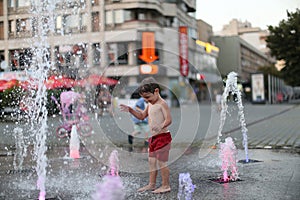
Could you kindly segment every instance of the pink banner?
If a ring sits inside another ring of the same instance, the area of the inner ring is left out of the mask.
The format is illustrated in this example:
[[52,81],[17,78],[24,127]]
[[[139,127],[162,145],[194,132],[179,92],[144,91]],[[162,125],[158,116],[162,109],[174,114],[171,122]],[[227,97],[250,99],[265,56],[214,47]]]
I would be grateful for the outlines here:
[[188,60],[188,44],[187,27],[185,26],[180,26],[179,29],[179,47],[180,65],[180,72],[182,76],[188,76],[189,71]]

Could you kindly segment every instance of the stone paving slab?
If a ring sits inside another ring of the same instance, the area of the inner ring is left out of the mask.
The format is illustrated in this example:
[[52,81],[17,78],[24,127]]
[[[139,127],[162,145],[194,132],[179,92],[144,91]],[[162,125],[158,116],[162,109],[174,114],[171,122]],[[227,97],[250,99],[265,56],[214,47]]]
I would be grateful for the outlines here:
[[[170,178],[172,191],[165,194],[153,194],[150,192],[141,193],[135,192],[138,188],[146,184],[148,180],[148,172],[140,173],[136,173],[133,171],[140,171],[145,166],[137,164],[145,161],[146,157],[124,157],[123,151],[119,155],[122,165],[130,165],[134,167],[131,172],[123,171],[121,166],[120,176],[123,182],[125,199],[132,200],[156,199],[169,200],[177,199],[178,187],[178,178],[180,173],[190,173],[192,181],[196,188],[193,194],[193,200],[212,199],[233,199],[237,200],[254,199],[262,199],[266,200],[281,199],[287,199],[294,200],[299,199],[300,191],[300,174],[299,170],[300,164],[299,154],[293,154],[280,151],[276,152],[271,150],[249,150],[249,158],[261,161],[262,162],[243,164],[238,162],[238,168],[240,181],[222,184],[217,183],[210,180],[221,176],[222,172],[220,168],[221,162],[218,156],[218,149],[211,149],[209,154],[203,158],[199,158],[199,149],[194,149],[186,152],[180,158],[170,164]],[[63,148],[57,148],[47,152],[48,162],[46,188],[47,194],[46,199],[89,200],[95,192],[96,186],[102,179],[108,168],[103,163],[108,162],[93,158],[86,149],[81,148],[81,159],[72,159],[68,158],[67,147]],[[0,177],[1,181],[0,186],[0,199],[10,200],[33,199],[37,199],[38,191],[35,185],[37,178],[35,172],[29,170],[22,173],[7,173],[9,169],[13,169],[13,156],[2,156],[0,159]],[[24,161],[23,169],[33,169],[35,164],[29,158]],[[244,160],[244,151],[238,151],[238,160]],[[159,184],[161,180],[159,176],[157,182]],[[109,153],[112,149],[106,149]]]
[[[261,106],[245,105],[245,112],[246,122],[250,124],[249,128],[249,140],[250,148],[259,148],[249,150],[249,158],[263,161],[258,163],[238,164],[241,181],[225,184],[218,184],[209,180],[221,176],[220,163],[218,156],[218,149],[201,149],[201,155],[198,149],[188,150],[186,145],[173,147],[171,156],[173,162],[170,162],[172,189],[170,193],[157,195],[147,192],[141,194],[136,192],[138,188],[146,184],[148,179],[147,164],[147,153],[141,153],[136,149],[132,152],[128,152],[125,146],[118,148],[120,159],[121,172],[120,174],[125,188],[124,192],[127,199],[144,199],[177,199],[179,173],[189,172],[194,183],[197,187],[192,198],[196,200],[209,199],[277,199],[299,199],[300,177],[299,171],[300,165],[299,154],[290,152],[298,152],[300,144],[299,120],[300,107],[288,105]],[[106,173],[109,153],[115,148],[113,145],[127,143],[127,132],[131,131],[131,125],[127,115],[123,113],[116,117],[117,124],[121,127],[110,125],[110,117],[102,117],[98,122],[105,131],[105,137],[116,143],[112,145],[104,144],[101,138],[95,143],[91,137],[82,141],[88,148],[81,147],[81,159],[69,159],[68,154],[68,141],[56,139],[52,133],[57,124],[57,118],[49,118],[50,130],[47,142],[49,148],[47,152],[48,162],[46,187],[47,193],[47,199],[88,200],[95,191],[96,184],[102,182],[102,176]],[[38,193],[36,186],[37,177],[34,171],[35,163],[31,158],[32,149],[28,149],[28,155],[24,161],[22,170],[15,170],[13,165],[15,152],[13,131],[14,127],[20,127],[20,123],[12,123],[8,124],[2,123],[0,126],[4,127],[1,137],[0,160],[0,200],[5,199],[17,200],[22,199],[37,199]],[[198,128],[200,136],[207,128],[207,124],[213,122],[211,133],[215,135],[218,125],[218,112],[211,112],[211,107],[200,105],[200,124]],[[230,131],[226,136],[233,136],[236,144],[239,148],[239,159],[243,159],[244,154],[242,145],[242,138],[238,126],[238,122],[235,111],[229,118],[223,131]],[[182,116],[180,110],[172,110],[174,118],[174,134]],[[188,123],[183,130],[179,141],[189,134]],[[192,106],[183,106],[188,113],[194,110]],[[216,142],[216,138],[213,136],[207,147]],[[280,145],[281,151],[275,149]],[[193,118],[188,120],[192,122]]]

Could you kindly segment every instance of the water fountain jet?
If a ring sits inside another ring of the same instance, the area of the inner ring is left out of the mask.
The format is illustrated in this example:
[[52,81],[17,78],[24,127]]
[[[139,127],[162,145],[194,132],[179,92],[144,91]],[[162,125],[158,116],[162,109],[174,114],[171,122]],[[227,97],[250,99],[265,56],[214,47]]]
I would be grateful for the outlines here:
[[109,168],[108,174],[103,177],[102,182],[96,185],[96,191],[92,196],[94,200],[100,200],[98,199],[105,200],[121,200],[125,199],[124,188],[123,183],[118,171],[119,171],[119,163],[118,152],[117,150],[113,150],[110,155],[109,160],[110,165]]
[[113,150],[110,155],[109,160],[110,165],[109,170],[109,174],[112,176],[118,176],[119,174],[119,163],[118,152],[117,150]]
[[69,144],[70,153],[70,157],[74,159],[76,159],[80,158],[79,147],[80,149],[80,142],[79,137],[77,131],[76,125],[73,125],[71,131],[70,146]]
[[189,173],[180,173],[179,176],[179,187],[177,196],[178,200],[192,200],[192,194],[197,186],[193,185],[192,180]]
[[46,176],[47,158],[46,154],[47,148],[46,144],[47,132],[47,119],[48,111],[46,107],[47,101],[47,94],[46,87],[44,83],[47,78],[51,65],[48,39],[47,35],[54,32],[54,20],[55,2],[48,0],[35,0],[31,2],[31,10],[32,16],[31,20],[33,25],[33,36],[30,42],[32,46],[31,48],[33,56],[32,58],[32,62],[29,69],[30,70],[33,84],[38,87],[35,89],[31,89],[31,97],[30,98],[32,102],[28,105],[30,120],[32,137],[35,137],[34,148],[34,158],[37,162],[36,171],[38,176],[37,187],[40,191],[39,196],[39,200],[44,200],[46,197],[46,190],[45,186]]
[[[231,137],[227,137],[225,140],[225,142],[220,144],[220,150],[219,155],[222,161],[222,165],[221,169],[223,170],[223,177],[222,181],[225,182],[234,181],[238,180],[239,176],[238,178],[237,159],[237,150]],[[230,176],[228,173],[230,170]]]
[[16,151],[14,156],[13,167],[14,165],[14,170],[21,171],[22,171],[24,158],[26,156],[27,152],[27,146],[25,144],[24,140],[23,129],[19,127],[17,127],[13,130],[14,132],[16,144]]
[[222,95],[221,104],[222,107],[220,115],[220,123],[218,133],[218,137],[217,142],[220,143],[220,139],[221,140],[223,127],[225,123],[228,107],[227,102],[227,98],[230,94],[232,95],[236,95],[236,102],[239,110],[238,115],[239,113],[240,121],[241,131],[243,135],[243,144],[245,152],[245,162],[249,162],[248,153],[248,140],[247,135],[248,129],[246,128],[246,124],[243,109],[244,108],[242,102],[241,92],[238,87],[237,83],[237,79],[238,75],[234,72],[230,72],[227,77],[226,83],[224,91]]

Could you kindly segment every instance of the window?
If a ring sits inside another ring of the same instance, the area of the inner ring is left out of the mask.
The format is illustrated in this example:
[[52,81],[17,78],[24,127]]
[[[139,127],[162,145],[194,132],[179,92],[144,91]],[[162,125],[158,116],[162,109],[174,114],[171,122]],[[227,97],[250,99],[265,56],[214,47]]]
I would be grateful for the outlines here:
[[65,33],[74,33],[79,32],[80,23],[80,19],[79,15],[66,15],[64,18],[65,25],[64,30],[65,28]]
[[[110,25],[111,24],[119,24],[124,22],[125,18],[125,14],[124,10],[111,10],[106,12],[106,24]],[[127,19],[129,16],[127,12],[127,14]]]
[[29,67],[31,63],[32,57],[33,56],[31,50],[29,49],[22,49],[18,50],[12,50],[9,52],[11,60],[11,67],[13,71],[18,70],[23,70]]
[[81,17],[81,25],[80,29],[81,27],[81,32],[86,32],[89,21],[88,18],[88,14],[82,14]]
[[61,30],[63,29],[63,25],[62,22],[63,24],[63,20],[62,16],[57,16],[56,21],[56,33],[62,33],[62,31]]
[[128,64],[128,43],[109,43],[107,48],[107,52],[109,65],[121,65]]
[[15,0],[9,0],[8,3],[8,7],[10,8],[14,8],[15,6]]
[[4,38],[4,23],[2,22],[0,22],[0,39],[3,40]]
[[96,6],[99,5],[99,0],[91,0],[92,6]]
[[16,24],[14,20],[10,20],[9,23],[9,35],[14,35],[14,33],[16,29]]
[[93,44],[93,64],[96,65],[100,64],[101,54],[101,48],[99,43],[95,43],[97,44]]
[[113,11],[107,11],[106,14],[106,24],[113,24]]
[[92,31],[95,32],[99,31],[100,30],[99,25],[99,19],[100,21],[99,16],[99,12],[95,12],[93,13],[92,14]]
[[125,10],[124,11],[124,21],[128,21],[133,20],[135,19],[133,11]]
[[0,1],[0,16],[3,16],[4,12],[3,1]]
[[142,12],[138,14],[138,19],[141,20],[145,20],[146,18],[146,17],[145,13],[142,13]]
[[117,25],[119,23],[123,23],[124,21],[124,11],[122,10],[115,10],[114,13],[114,17],[115,21],[114,21]]
[[67,67],[78,68],[82,66],[86,66],[87,51],[86,50],[86,44],[80,43],[82,44],[77,44],[72,46],[70,45],[66,45],[58,47],[56,47],[56,64],[59,66]]
[[31,20],[29,19],[17,19],[16,24],[16,29],[17,33],[21,33],[30,32],[31,28]]
[[197,39],[197,32],[194,28],[188,27],[188,35],[190,38]]
[[30,0],[17,0],[17,3],[18,7],[26,7],[30,6]]

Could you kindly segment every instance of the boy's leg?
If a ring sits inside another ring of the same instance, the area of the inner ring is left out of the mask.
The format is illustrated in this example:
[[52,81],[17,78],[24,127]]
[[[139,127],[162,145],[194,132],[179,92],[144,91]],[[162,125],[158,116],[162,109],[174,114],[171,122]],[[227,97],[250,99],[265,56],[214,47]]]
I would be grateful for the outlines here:
[[133,136],[132,135],[128,135],[128,142],[131,146],[133,143]]
[[128,143],[132,145],[133,144],[133,140],[136,135],[140,133],[139,132],[138,130],[134,130],[134,132],[133,132],[129,135],[128,136]]
[[139,189],[138,188],[138,192],[143,192],[149,190],[154,190],[155,188],[157,173],[158,173],[157,168],[157,161],[155,157],[151,157],[147,158],[149,159],[149,170],[150,168],[149,177],[149,184]]
[[103,116],[103,108],[101,104],[99,107],[99,116]]
[[162,186],[153,191],[153,193],[159,193],[170,192],[171,190],[169,180],[169,175],[170,173],[169,168],[167,164],[167,162],[159,161],[158,162],[158,166],[159,164],[162,180]]
[[114,116],[113,109],[113,108],[112,104],[109,104],[109,112],[111,116]]

